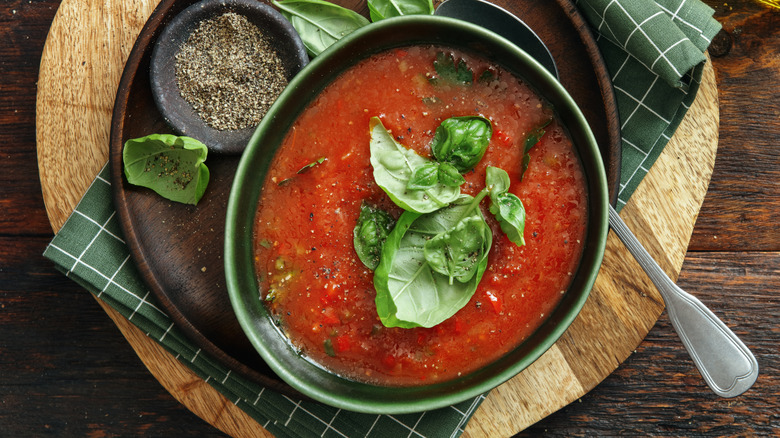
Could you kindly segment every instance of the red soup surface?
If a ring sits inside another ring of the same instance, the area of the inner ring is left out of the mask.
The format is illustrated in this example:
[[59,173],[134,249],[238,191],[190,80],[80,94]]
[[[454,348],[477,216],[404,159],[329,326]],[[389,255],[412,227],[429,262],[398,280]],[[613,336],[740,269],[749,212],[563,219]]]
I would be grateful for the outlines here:
[[[537,328],[554,309],[570,283],[580,258],[587,215],[587,196],[582,168],[568,135],[554,119],[539,143],[531,150],[529,167],[520,182],[524,142],[531,131],[549,121],[554,113],[536,93],[515,76],[475,54],[434,46],[415,46],[382,52],[358,63],[335,80],[302,113],[280,147],[264,183],[255,226],[255,260],[261,297],[293,344],[312,361],[353,380],[396,386],[425,384],[454,378],[479,368],[515,348]],[[483,188],[488,164],[506,170],[512,180],[510,191],[520,197],[526,209],[525,246],[519,247],[508,240],[482,201],[481,208],[494,234],[487,269],[471,301],[449,319],[431,328],[389,328],[382,325],[376,311],[373,272],[360,262],[353,246],[353,233],[363,201],[386,210],[397,218],[402,212],[374,182],[369,157],[369,119],[376,115],[399,142],[426,158],[431,156],[429,144],[438,125],[447,117],[480,115],[492,121],[493,134],[483,159],[465,178],[461,191],[473,196]],[[475,81],[469,86],[432,83],[434,60],[440,51],[464,60],[474,73]],[[485,70],[493,74],[486,80],[477,80]]]

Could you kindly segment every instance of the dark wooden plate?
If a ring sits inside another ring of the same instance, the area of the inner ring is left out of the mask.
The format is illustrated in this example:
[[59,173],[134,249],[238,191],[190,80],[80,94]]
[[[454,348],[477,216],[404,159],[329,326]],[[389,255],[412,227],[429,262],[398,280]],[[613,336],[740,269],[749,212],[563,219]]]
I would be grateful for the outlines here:
[[[173,133],[155,106],[149,80],[149,63],[155,39],[171,18],[196,0],[162,0],[142,30],[128,59],[119,86],[112,119],[109,156],[115,205],[133,258],[143,279],[173,320],[201,349],[231,369],[254,381],[286,394],[296,393],[272,373],[247,340],[234,315],[227,293],[224,276],[223,251],[225,215],[228,195],[239,156],[210,154],[207,161],[212,178],[204,196],[196,207],[167,201],[149,190],[129,185],[123,176],[122,149],[125,140],[155,133]],[[615,199],[619,182],[620,140],[618,116],[609,76],[587,25],[569,0],[550,2],[546,0],[496,0],[495,3],[514,13],[529,24],[548,46],[557,63],[561,81],[582,109],[600,145],[607,171],[611,199]],[[367,10],[363,0],[336,0],[341,4],[365,14]]]

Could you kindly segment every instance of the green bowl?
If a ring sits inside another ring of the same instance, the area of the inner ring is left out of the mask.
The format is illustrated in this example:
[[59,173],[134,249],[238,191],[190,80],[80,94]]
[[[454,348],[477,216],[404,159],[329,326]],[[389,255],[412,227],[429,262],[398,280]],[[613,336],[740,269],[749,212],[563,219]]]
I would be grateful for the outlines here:
[[[378,22],[350,34],[314,60],[293,79],[258,127],[240,161],[230,195],[227,213],[225,243],[225,270],[230,299],[239,322],[250,341],[274,372],[290,386],[313,399],[332,406],[358,412],[392,414],[415,412],[448,406],[485,393],[521,372],[552,346],[571,324],[586,301],[602,262],[608,228],[607,210],[608,196],[606,176],[596,141],[583,115],[571,97],[553,76],[526,53],[505,39],[485,29],[460,21],[436,16],[407,16]],[[553,105],[559,119],[569,132],[583,164],[589,197],[589,217],[583,256],[573,282],[556,309],[539,329],[523,343],[502,357],[478,370],[453,380],[424,386],[404,387],[381,386],[353,381],[334,374],[300,356],[273,322],[260,299],[253,259],[253,226],[256,208],[264,180],[278,146],[300,113],[339,74],[366,57],[378,52],[412,44],[438,44],[478,52],[508,69],[531,85]]]

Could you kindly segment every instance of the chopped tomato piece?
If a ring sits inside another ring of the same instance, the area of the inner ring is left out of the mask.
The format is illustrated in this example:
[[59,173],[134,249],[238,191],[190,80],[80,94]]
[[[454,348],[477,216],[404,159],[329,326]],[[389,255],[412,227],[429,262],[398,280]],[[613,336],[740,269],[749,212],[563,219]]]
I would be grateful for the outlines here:
[[459,334],[463,332],[465,327],[464,323],[459,318],[455,317],[454,320],[454,328],[453,330],[455,334]]
[[493,136],[493,138],[497,139],[501,144],[503,146],[510,146],[514,143],[513,142],[512,138],[506,132],[499,130],[495,130]]
[[396,358],[392,355],[389,354],[383,357],[382,361],[383,365],[390,369],[394,368],[396,364]]
[[320,298],[321,303],[326,306],[331,304],[337,300],[338,296],[339,288],[337,284],[333,283],[327,283],[323,288],[323,293]]
[[501,313],[503,309],[503,301],[500,296],[496,294],[491,291],[486,291],[485,294],[492,307],[496,313]]
[[339,324],[340,320],[336,314],[335,310],[331,307],[327,307],[322,310],[322,323],[328,325],[332,325]]
[[345,334],[341,334],[343,335],[336,336],[334,340],[334,348],[337,353],[345,352],[350,349],[351,345],[351,340],[349,336]]

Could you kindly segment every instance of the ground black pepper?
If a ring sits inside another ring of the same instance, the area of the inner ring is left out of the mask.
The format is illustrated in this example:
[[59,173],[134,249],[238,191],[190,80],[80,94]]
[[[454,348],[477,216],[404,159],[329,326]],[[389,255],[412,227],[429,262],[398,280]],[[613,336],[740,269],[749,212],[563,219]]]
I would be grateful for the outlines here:
[[261,30],[244,16],[233,12],[229,12],[201,22],[180,49],[175,58],[176,80],[182,97],[191,104],[198,115],[210,126],[218,130],[235,130],[256,126],[287,84],[286,72],[279,56]]

